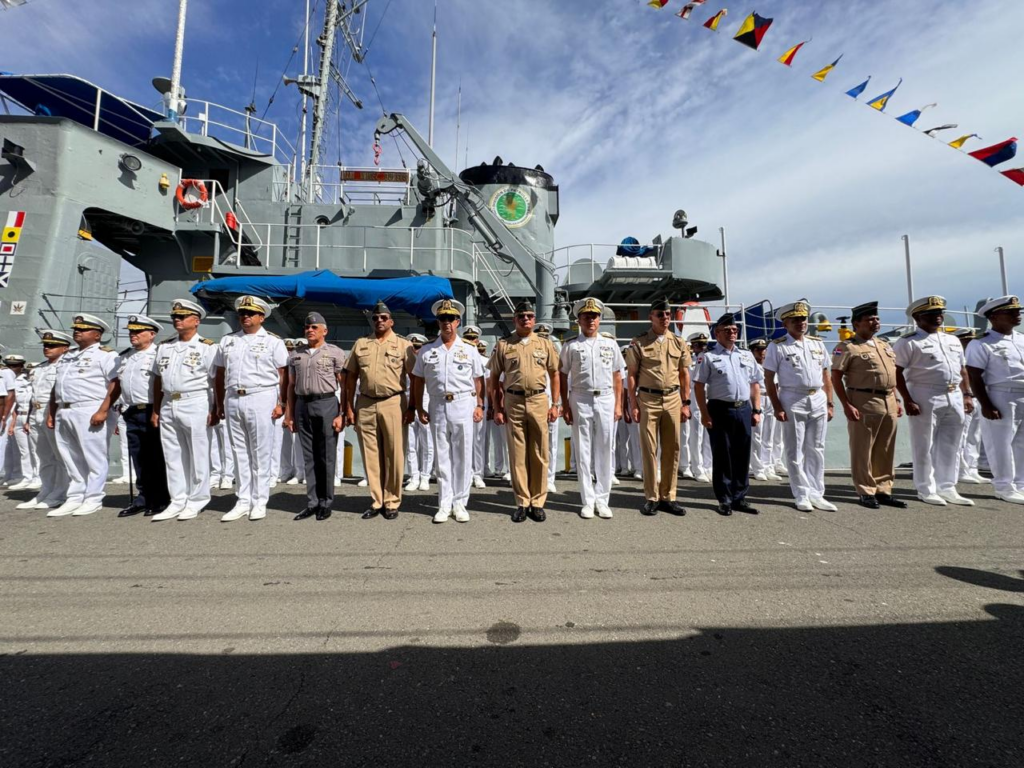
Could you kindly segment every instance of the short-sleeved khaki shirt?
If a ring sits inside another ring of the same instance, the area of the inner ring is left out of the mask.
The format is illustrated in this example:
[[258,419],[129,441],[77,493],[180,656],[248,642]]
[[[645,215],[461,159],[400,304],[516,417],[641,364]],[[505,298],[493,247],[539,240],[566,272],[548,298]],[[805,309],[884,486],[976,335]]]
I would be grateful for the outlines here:
[[359,390],[361,394],[376,398],[385,398],[404,392],[407,375],[411,373],[416,359],[412,343],[397,334],[391,333],[379,342],[373,335],[356,340],[344,370],[357,373],[359,378]]
[[293,382],[296,395],[307,395],[330,394],[336,392],[339,388],[337,376],[345,371],[345,353],[337,346],[330,344],[324,344],[315,349],[304,347],[295,350],[289,354],[288,369]]
[[518,389],[535,392],[539,390],[547,390],[549,386],[549,376],[553,376],[559,369],[559,355],[551,341],[540,337],[535,334],[522,338],[514,334],[498,340],[488,365],[488,371],[504,374],[504,388],[509,389]]
[[684,341],[673,333],[667,333],[661,338],[650,331],[633,339],[625,355],[628,370],[637,375],[637,386],[646,388],[664,390],[679,386],[679,372],[690,368],[692,362],[690,353]]
[[[844,373],[843,383],[850,403],[863,412],[876,414],[895,413],[898,405],[895,394],[896,380],[896,365],[895,354],[891,346],[883,340],[873,339],[873,344],[856,336],[838,345],[834,351],[833,369]],[[878,394],[883,391],[889,394]]]

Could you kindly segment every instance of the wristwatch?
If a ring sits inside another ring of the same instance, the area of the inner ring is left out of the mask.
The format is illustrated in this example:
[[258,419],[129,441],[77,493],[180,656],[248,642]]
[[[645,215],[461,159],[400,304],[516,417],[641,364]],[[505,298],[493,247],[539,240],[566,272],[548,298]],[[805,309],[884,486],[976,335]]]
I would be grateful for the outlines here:
[[692,402],[692,400],[690,399],[686,399],[681,401],[681,405],[686,406],[690,406]]
[[760,415],[763,414],[763,409],[752,409],[752,413],[756,415]]

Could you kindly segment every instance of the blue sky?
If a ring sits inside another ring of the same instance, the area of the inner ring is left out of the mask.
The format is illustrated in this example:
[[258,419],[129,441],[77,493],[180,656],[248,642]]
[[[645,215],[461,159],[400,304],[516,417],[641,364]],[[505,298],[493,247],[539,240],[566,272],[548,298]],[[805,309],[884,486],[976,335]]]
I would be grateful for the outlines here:
[[[848,304],[874,298],[894,307],[906,304],[902,233],[913,240],[916,293],[943,293],[956,307],[999,291],[995,245],[1005,246],[1012,290],[1024,273],[1024,191],[981,164],[943,145],[964,132],[982,135],[968,150],[1024,133],[1024,102],[1019,98],[1024,58],[1018,38],[1024,23],[1024,3],[1014,0],[955,2],[836,0],[763,0],[747,6],[712,0],[687,23],[673,16],[682,0],[656,12],[640,0],[439,0],[440,59],[436,133],[439,153],[455,162],[456,89],[463,85],[462,147],[468,138],[471,165],[498,155],[522,165],[542,164],[560,183],[562,217],[556,233],[557,245],[669,235],[672,212],[684,207],[703,238],[716,241],[719,225],[728,230],[732,300],[781,302],[806,295],[817,304]],[[158,100],[148,80],[170,70],[176,11],[174,0],[35,0],[0,16],[0,70],[74,73],[148,105]],[[301,31],[302,1],[196,0],[190,5],[183,80],[190,94],[241,108],[248,103],[258,62],[256,102],[262,113]],[[351,66],[348,79],[367,107],[360,113],[347,104],[342,111],[343,161],[354,165],[371,162],[372,126],[381,112],[367,74],[372,71],[387,110],[405,112],[426,135],[432,3],[416,0],[370,0],[366,38],[384,15],[364,67]],[[745,15],[754,9],[776,19],[758,53],[729,39]],[[940,103],[921,118],[918,128],[957,122],[961,129],[932,140],[890,118],[930,102]],[[866,98],[905,80],[883,116],[843,94],[870,74]],[[282,85],[267,116],[294,132],[297,116],[295,93]],[[811,37],[790,71],[774,61],[790,45]],[[718,35],[701,28],[701,22],[724,4],[731,10]],[[843,53],[843,61],[822,85],[809,74]],[[401,163],[394,143],[385,141],[384,165]],[[324,161],[337,161],[336,139]],[[287,74],[302,66],[298,51]],[[1024,153],[1006,166],[1024,166]]]

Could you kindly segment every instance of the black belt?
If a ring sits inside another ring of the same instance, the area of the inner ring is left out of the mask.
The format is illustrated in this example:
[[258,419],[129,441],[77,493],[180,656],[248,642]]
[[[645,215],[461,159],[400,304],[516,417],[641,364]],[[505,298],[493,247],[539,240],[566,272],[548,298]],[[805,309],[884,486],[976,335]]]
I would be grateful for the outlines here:
[[866,393],[882,396],[887,396],[892,393],[893,390],[886,390],[859,388],[850,387],[846,387],[847,391],[852,391]]
[[749,400],[737,401],[728,401],[716,399],[708,400],[709,405],[715,404],[732,409],[739,409],[747,406],[751,403]]
[[381,401],[390,399],[400,394],[397,392],[390,395],[383,396],[379,397],[372,396],[361,393],[361,396],[376,401]]
[[151,404],[136,404],[132,405],[123,405],[123,411],[121,412],[135,410],[139,411],[143,411],[151,407]]
[[308,394],[304,395],[296,394],[297,398],[307,403],[329,398],[335,398],[336,393],[330,393]]
[[643,387],[638,387],[639,391],[647,394],[651,394],[663,396],[675,393],[681,388],[678,385],[667,389],[662,390]]
[[507,388],[505,391],[510,394],[528,397],[546,393],[547,389],[527,390]]

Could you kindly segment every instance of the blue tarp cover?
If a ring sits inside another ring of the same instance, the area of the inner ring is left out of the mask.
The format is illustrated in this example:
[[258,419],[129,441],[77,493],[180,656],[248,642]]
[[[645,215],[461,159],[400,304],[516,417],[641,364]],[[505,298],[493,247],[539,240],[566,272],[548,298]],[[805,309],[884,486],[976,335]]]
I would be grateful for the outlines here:
[[327,270],[319,270],[290,275],[225,277],[198,283],[190,291],[197,295],[216,295],[221,294],[242,295],[249,294],[272,299],[300,298],[354,309],[371,310],[378,300],[383,300],[392,312],[403,311],[425,320],[433,319],[430,307],[439,299],[454,298],[451,283],[447,278],[424,276],[384,279],[354,278],[342,278]]

